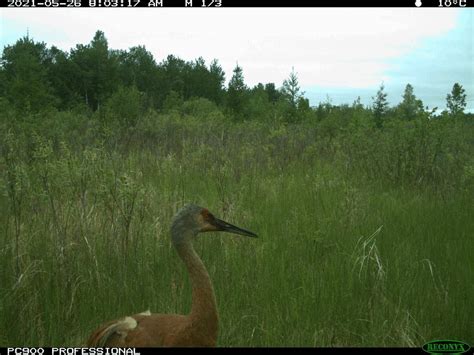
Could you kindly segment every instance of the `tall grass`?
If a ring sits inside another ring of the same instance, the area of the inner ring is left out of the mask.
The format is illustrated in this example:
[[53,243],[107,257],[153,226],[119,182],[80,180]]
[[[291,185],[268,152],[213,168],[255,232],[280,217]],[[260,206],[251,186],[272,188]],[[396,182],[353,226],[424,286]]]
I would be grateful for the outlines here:
[[[162,313],[186,313],[190,310],[191,290],[185,269],[172,247],[168,232],[173,214],[188,201],[206,206],[219,217],[256,232],[261,237],[255,240],[226,234],[211,234],[200,237],[194,244],[209,271],[215,289],[220,315],[219,346],[420,346],[428,340],[444,338],[474,342],[472,297],[474,273],[472,262],[474,228],[471,169],[472,141],[461,139],[436,145],[446,132],[470,132],[450,126],[437,137],[430,128],[422,143],[404,131],[384,131],[382,139],[372,140],[368,131],[357,131],[366,144],[343,133],[328,141],[318,125],[233,124],[220,114],[209,119],[173,114],[166,116],[151,113],[134,128],[119,128],[73,114],[52,113],[41,122],[24,121],[19,127],[2,121],[0,222],[0,346],[80,346],[91,330],[104,321],[149,309]],[[426,144],[425,154],[436,159],[413,161],[406,157],[403,146]],[[400,168],[393,177],[393,164]],[[458,156],[449,156],[457,148]]]

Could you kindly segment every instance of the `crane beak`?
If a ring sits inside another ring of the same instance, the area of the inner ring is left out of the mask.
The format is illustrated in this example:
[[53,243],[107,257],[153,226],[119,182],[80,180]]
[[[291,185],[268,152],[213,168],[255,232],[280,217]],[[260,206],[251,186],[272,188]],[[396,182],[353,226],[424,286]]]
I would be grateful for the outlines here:
[[245,236],[257,238],[258,236],[254,233],[250,231],[233,225],[229,223],[222,220],[216,218],[213,222],[214,226],[216,227],[218,231],[223,231],[231,233],[243,235]]

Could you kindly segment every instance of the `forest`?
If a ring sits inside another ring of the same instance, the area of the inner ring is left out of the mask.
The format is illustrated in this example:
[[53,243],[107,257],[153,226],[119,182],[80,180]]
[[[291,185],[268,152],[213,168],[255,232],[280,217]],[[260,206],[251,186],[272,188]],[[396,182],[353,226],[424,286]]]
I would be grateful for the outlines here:
[[193,202],[208,208],[218,217],[258,233],[259,239],[225,235],[200,237],[194,244],[214,283],[220,318],[218,346],[402,346],[419,347],[432,339],[454,339],[474,344],[472,295],[474,291],[472,259],[474,252],[474,114],[466,112],[467,94],[461,83],[454,83],[443,108],[426,107],[409,82],[398,105],[390,106],[383,82],[368,106],[357,96],[352,103],[336,105],[329,99],[312,107],[300,85],[294,68],[283,83],[260,83],[252,87],[245,84],[244,69],[237,64],[231,74],[225,73],[217,59],[208,63],[201,57],[188,62],[171,54],[159,61],[140,44],[127,50],[110,49],[105,34],[98,30],[89,44],[78,44],[67,52],[26,36],[2,49],[0,71],[0,346],[81,346],[92,330],[103,321],[145,311],[186,314],[191,304],[191,287],[184,267],[174,251],[169,234],[172,216],[186,203]]

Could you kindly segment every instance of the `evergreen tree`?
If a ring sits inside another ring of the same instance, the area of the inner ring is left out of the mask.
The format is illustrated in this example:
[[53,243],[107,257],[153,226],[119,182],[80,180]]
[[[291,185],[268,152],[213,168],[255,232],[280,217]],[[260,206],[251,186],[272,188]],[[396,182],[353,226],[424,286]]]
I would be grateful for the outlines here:
[[374,121],[377,128],[381,128],[383,125],[383,118],[386,114],[388,111],[387,93],[384,92],[384,84],[382,83],[376,95],[376,97],[372,97],[373,101],[373,105],[372,105]]
[[302,102],[303,95],[304,93],[300,91],[297,75],[292,67],[292,71],[288,79],[284,80],[281,90],[282,95],[288,106],[287,107],[285,115],[286,115],[287,121],[291,121],[294,122],[300,120],[301,116],[298,111],[298,103],[301,103],[304,107],[308,106],[304,100]]
[[423,112],[423,104],[421,100],[417,99],[414,93],[413,87],[411,84],[407,84],[404,93],[402,97],[403,99],[401,103],[399,104],[398,108],[403,119],[410,120],[416,117],[419,113]]
[[293,67],[288,79],[284,80],[282,88],[282,93],[291,106],[294,111],[297,107],[297,103],[299,99],[304,93],[300,91],[297,75],[294,71]]
[[229,82],[228,86],[227,95],[227,106],[239,119],[243,115],[244,109],[246,105],[247,97],[247,93],[248,89],[244,82],[243,71],[241,67],[237,64],[233,71],[233,75]]
[[459,83],[455,83],[450,94],[448,94],[446,98],[448,111],[452,116],[456,116],[463,113],[466,106],[466,96],[464,88]]

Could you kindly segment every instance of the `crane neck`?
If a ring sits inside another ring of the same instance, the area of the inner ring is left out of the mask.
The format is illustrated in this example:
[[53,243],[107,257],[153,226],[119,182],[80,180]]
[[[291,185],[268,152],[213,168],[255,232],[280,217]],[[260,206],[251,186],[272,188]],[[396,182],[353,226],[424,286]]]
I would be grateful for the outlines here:
[[218,320],[218,315],[215,296],[212,284],[207,270],[202,261],[195,251],[190,238],[186,238],[186,241],[179,243],[173,243],[178,253],[178,254],[185,264],[188,272],[192,288],[192,306],[190,315],[190,319],[197,331],[202,331],[213,336],[217,340]]

